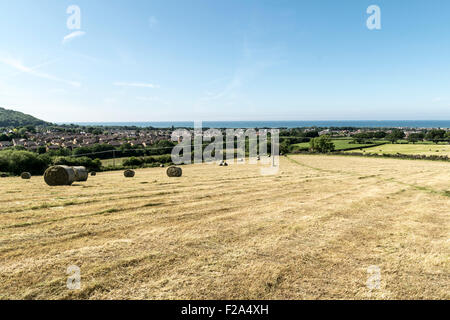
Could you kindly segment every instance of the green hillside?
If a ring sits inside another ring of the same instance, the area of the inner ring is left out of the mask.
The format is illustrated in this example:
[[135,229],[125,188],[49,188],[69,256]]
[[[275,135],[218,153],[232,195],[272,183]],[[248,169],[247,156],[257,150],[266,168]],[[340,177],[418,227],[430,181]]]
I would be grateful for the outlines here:
[[0,107],[0,127],[17,127],[29,125],[37,126],[38,125],[45,125],[50,124],[42,120],[36,118],[30,115],[20,112],[12,110],[5,109]]

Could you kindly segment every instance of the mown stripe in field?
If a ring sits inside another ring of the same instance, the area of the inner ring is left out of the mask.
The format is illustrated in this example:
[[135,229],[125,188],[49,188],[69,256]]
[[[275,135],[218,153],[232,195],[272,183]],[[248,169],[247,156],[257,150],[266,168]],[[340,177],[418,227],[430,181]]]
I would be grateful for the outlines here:
[[354,176],[358,176],[358,179],[367,178],[372,178],[387,182],[393,182],[399,184],[408,186],[413,188],[419,191],[424,191],[430,193],[439,195],[447,197],[450,197],[450,191],[446,190],[438,190],[428,187],[407,183],[397,180],[393,178],[383,178],[379,176],[374,175],[370,176],[365,176],[361,177],[361,175],[350,172],[339,170],[333,170],[314,167],[300,162],[291,158],[287,155],[288,160],[298,165],[322,172],[326,172],[340,174],[344,174]]

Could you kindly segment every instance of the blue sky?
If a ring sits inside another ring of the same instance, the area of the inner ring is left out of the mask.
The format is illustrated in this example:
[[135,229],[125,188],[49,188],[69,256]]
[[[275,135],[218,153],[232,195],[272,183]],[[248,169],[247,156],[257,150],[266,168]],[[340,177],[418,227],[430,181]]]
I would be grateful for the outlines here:
[[[17,0],[0,2],[0,106],[16,109],[54,122],[113,121],[257,120],[377,120],[450,119],[450,2],[445,0],[421,1],[392,0],[292,1],[211,0],[207,1],[185,0],[138,1],[106,0]],[[381,30],[369,30],[366,26],[368,6],[374,4],[381,8]],[[69,30],[66,23],[70,15],[66,11],[71,4],[81,8],[81,30]]]

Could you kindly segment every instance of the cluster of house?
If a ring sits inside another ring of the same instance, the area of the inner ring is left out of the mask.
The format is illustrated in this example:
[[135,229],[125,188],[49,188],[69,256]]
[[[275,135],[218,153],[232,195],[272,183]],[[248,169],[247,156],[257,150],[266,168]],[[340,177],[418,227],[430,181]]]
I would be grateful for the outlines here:
[[[319,132],[320,137],[322,135],[328,135],[345,137],[350,137],[352,136],[361,133],[374,132],[376,131],[370,130],[360,129],[356,130],[334,129],[325,129]],[[389,132],[391,131],[387,131],[385,132]]]
[[[319,132],[319,135],[324,135],[326,134],[336,136],[345,136],[350,137],[357,134],[364,133],[373,132],[377,132],[377,130],[372,130],[360,129],[352,131],[346,130],[336,130],[326,129]],[[405,137],[407,137],[411,134],[415,133],[419,133],[423,132],[423,130],[417,129],[410,129],[408,128],[403,130],[405,134]],[[389,134],[390,132],[391,134],[392,130],[384,130],[380,129],[380,131],[383,131]]]
[[133,146],[141,145],[147,147],[161,140],[169,140],[171,137],[171,131],[167,130],[150,130],[146,131],[122,130],[114,130],[98,135],[86,132],[73,133],[73,134],[50,131],[34,133],[27,133],[26,138],[16,139],[12,139],[12,141],[0,141],[0,150],[10,147],[23,147],[28,150],[35,151],[41,147],[45,147],[47,151],[63,148],[76,149],[74,148],[90,146],[97,144],[107,144],[115,147],[119,147],[123,144],[127,143]]

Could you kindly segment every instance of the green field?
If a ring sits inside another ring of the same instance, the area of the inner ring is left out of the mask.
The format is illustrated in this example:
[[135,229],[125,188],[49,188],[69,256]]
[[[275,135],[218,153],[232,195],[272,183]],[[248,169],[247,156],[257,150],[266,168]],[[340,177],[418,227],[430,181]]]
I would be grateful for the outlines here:
[[348,151],[351,152],[362,152],[366,153],[387,154],[398,154],[396,153],[411,155],[431,155],[450,156],[450,145],[442,145],[420,144],[388,144],[369,148],[363,150],[365,151],[356,150]]
[[[346,150],[356,148],[368,147],[373,145],[375,144],[364,144],[350,143],[354,141],[353,139],[332,139],[333,144],[334,143],[336,152],[337,151],[342,150]],[[298,149],[309,149],[310,144],[308,143],[310,142],[306,142],[306,143],[293,144]]]
[[102,164],[102,166],[113,166],[115,162],[116,167],[117,166],[121,166],[123,162],[124,161],[130,158],[128,157],[120,157],[122,158],[110,159],[101,160]]

